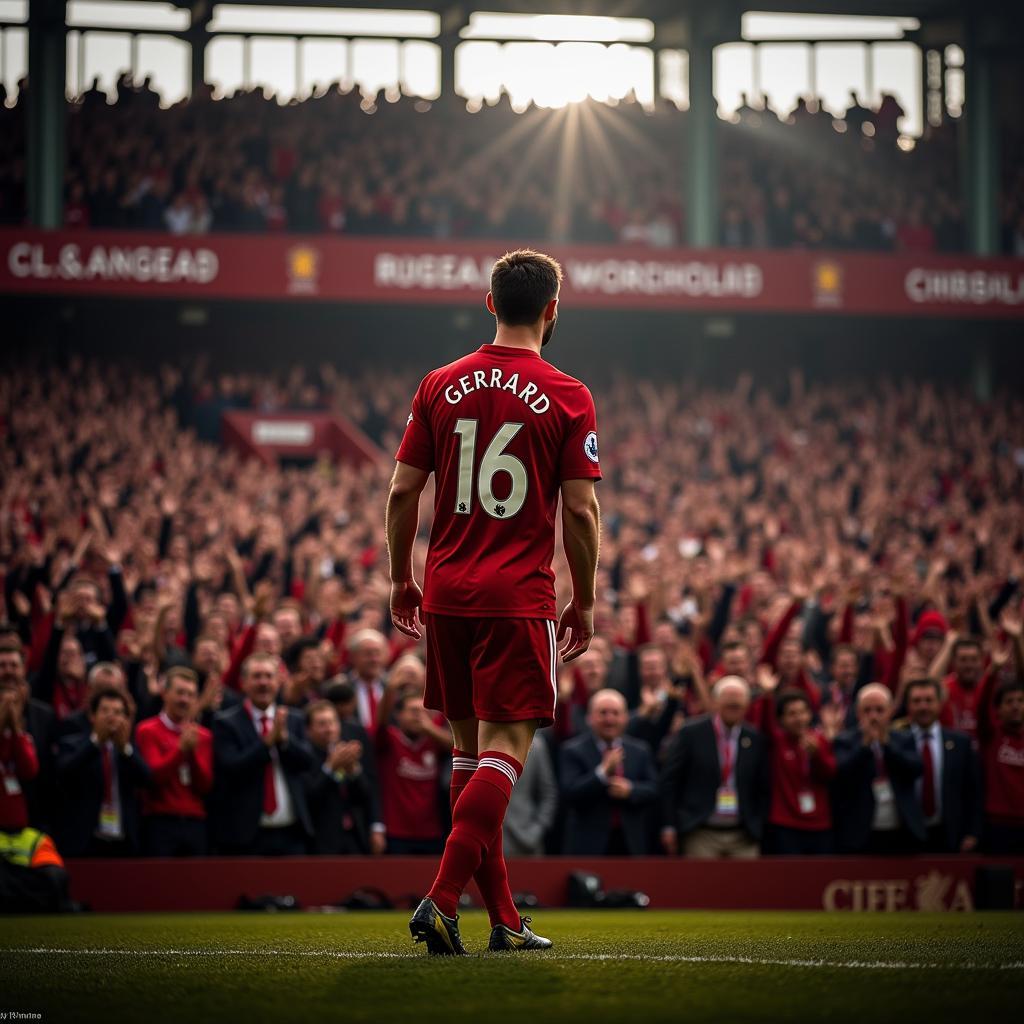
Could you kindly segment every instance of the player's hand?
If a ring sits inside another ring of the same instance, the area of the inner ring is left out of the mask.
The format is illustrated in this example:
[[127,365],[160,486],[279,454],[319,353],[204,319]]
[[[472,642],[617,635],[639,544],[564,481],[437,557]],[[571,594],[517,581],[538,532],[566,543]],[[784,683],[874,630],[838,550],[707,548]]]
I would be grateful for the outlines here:
[[416,640],[422,640],[422,621],[420,611],[423,599],[422,590],[413,578],[399,582],[393,582],[391,587],[390,610],[393,624],[402,633]]
[[[587,651],[594,634],[593,608],[583,609],[571,601],[563,611],[559,620],[557,630],[557,640],[563,662],[567,663]],[[568,635],[568,641],[565,646],[561,646]]]

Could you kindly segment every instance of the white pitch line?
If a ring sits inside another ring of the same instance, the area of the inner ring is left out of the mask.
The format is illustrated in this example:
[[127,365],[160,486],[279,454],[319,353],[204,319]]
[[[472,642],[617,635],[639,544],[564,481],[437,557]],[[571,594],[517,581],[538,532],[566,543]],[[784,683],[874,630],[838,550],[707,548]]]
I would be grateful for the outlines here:
[[[544,953],[535,959],[557,961],[644,961],[689,964],[734,964],[760,966],[865,970],[922,970],[1011,971],[1024,970],[1024,962],[1010,962],[998,964],[967,962],[954,964],[874,961],[831,961],[816,959],[771,959],[742,956],[705,956],[674,954],[634,954],[624,953],[560,954]],[[137,957],[156,956],[203,957],[226,956],[294,956],[332,959],[399,960],[419,960],[423,958],[420,952],[401,953],[377,951],[246,949],[174,949],[54,948],[34,947],[0,949],[0,954],[37,955],[84,955]]]

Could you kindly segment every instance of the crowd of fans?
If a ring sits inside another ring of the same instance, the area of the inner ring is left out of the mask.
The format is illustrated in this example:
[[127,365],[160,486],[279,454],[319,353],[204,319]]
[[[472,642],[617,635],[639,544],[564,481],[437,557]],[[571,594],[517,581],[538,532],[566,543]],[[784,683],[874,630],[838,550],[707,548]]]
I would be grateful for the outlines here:
[[[596,390],[605,478],[599,487],[604,527],[594,642],[586,655],[560,669],[556,723],[537,737],[505,823],[510,856],[547,852],[743,856],[767,853],[1024,852],[1024,646],[1021,639],[1024,560],[1024,408],[1019,397],[983,402],[926,384],[808,385],[795,372],[783,393],[757,388],[744,376],[727,392],[678,381],[619,380]],[[77,359],[59,368],[13,367],[0,378],[0,612],[0,839],[30,827],[51,835],[64,856],[436,852],[446,835],[451,736],[443,720],[423,708],[424,652],[390,626],[382,507],[416,377],[410,374],[342,375],[329,366],[274,375],[214,374],[203,364],[148,373]],[[340,464],[264,465],[201,437],[220,410],[237,407],[342,409],[381,444],[383,457],[359,469]],[[560,603],[567,597],[567,565],[555,560]],[[428,507],[415,561],[422,573]]]
[[[215,101],[209,91],[164,110],[148,84],[138,88],[124,75],[113,103],[94,85],[69,111],[65,227],[121,228],[174,232],[278,232],[547,240],[670,246],[684,241],[686,212],[682,198],[687,114],[665,99],[647,110],[631,97],[614,106],[590,101],[565,109],[514,111],[507,97],[478,109],[455,97],[432,103],[396,94],[370,100],[336,86],[283,106],[258,88]],[[721,121],[720,232],[724,246],[962,251],[966,224],[957,173],[958,121],[928,129],[911,153],[897,146],[900,108],[893,96],[884,96],[878,110],[867,109],[852,94],[845,118],[836,120],[815,101],[802,100],[786,119],[744,100],[732,123]],[[13,107],[0,106],[0,223],[21,223],[25,216],[27,82]],[[1020,147],[1007,144],[1002,216],[1005,250],[1024,255],[1024,191],[1019,187]]]

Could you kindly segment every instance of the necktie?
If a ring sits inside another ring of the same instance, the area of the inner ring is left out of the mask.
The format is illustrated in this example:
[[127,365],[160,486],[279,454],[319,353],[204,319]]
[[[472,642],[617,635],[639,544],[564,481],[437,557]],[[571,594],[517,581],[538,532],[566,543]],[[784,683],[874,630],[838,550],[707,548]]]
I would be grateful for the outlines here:
[[921,753],[923,764],[922,787],[922,808],[926,818],[932,818],[936,812],[935,794],[934,764],[930,740],[930,732],[922,734],[922,742]]
[[[273,815],[277,808],[277,803],[274,779],[274,766],[272,758],[267,764],[265,769],[263,807],[264,814]],[[269,713],[261,715],[261,736],[266,737],[271,731],[272,726]]]
[[104,786],[103,795],[103,805],[110,808],[113,804],[113,767],[110,746],[105,743],[102,748],[102,757],[103,779]]
[[[612,805],[611,824],[612,829],[621,827],[622,823],[622,816],[619,802],[615,801]],[[624,767],[624,757],[612,770],[612,777],[621,778],[625,776]],[[612,745],[607,749],[615,749]]]

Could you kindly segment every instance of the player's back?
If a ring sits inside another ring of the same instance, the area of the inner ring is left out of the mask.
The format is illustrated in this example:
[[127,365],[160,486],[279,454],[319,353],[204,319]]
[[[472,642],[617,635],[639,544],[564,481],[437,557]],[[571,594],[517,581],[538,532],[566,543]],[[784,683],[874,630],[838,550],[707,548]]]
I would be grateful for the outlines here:
[[548,363],[532,349],[490,344],[426,375],[416,394],[398,460],[436,473],[435,508],[425,575],[423,610],[440,614],[488,617],[555,618],[553,556],[557,502],[561,481],[576,478],[600,479],[594,404],[586,386]]

